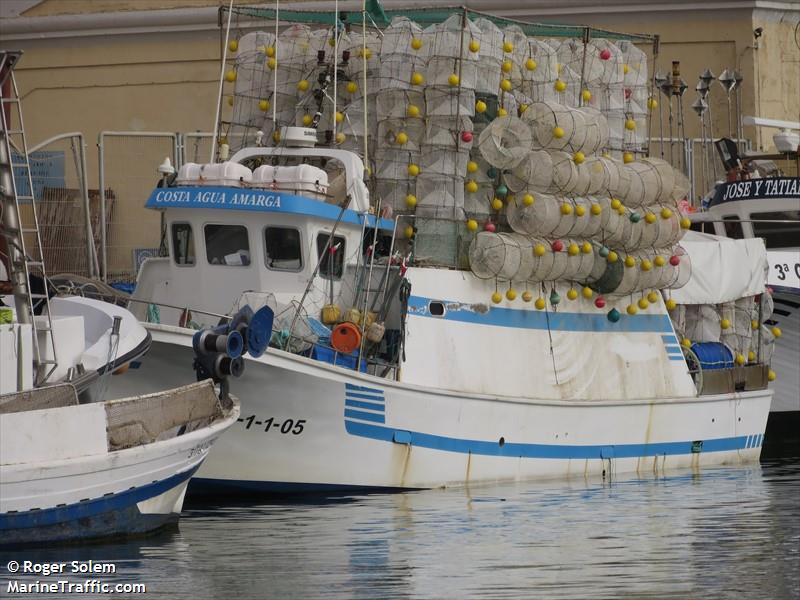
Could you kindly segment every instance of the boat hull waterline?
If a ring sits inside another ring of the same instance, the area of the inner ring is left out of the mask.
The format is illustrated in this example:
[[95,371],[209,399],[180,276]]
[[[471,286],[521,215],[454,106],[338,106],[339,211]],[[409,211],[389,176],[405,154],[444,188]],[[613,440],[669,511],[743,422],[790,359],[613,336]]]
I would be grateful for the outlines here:
[[[413,489],[496,481],[579,476],[601,476],[624,472],[659,473],[666,469],[755,462],[759,459],[772,393],[764,390],[714,396],[611,401],[543,401],[473,395],[429,389],[357,373],[270,348],[264,356],[246,361],[246,376],[237,382],[237,394],[243,403],[239,422],[216,443],[215,450],[192,480],[191,492],[238,490],[284,493],[376,488]],[[149,357],[142,363],[142,377],[155,386],[173,385],[191,348],[191,332],[177,327],[148,324],[154,342]]]

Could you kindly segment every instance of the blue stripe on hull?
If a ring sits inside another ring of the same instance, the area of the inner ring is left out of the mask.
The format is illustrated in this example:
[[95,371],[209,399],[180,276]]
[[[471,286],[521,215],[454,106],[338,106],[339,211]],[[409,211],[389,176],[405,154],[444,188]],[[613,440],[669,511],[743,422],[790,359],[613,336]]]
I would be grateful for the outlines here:
[[[610,322],[605,314],[537,311],[505,308],[493,306],[486,312],[480,312],[466,308],[448,308],[444,316],[433,317],[427,307],[432,299],[412,295],[409,300],[409,315],[435,318],[458,322],[501,327],[528,329],[579,332],[636,332],[673,333],[672,325],[668,316],[664,314],[625,315],[616,323]],[[459,303],[438,299],[447,306],[458,306]]]
[[366,402],[354,400],[347,398],[345,402],[346,407],[358,408],[383,412],[385,411],[385,405],[377,403]]
[[[411,446],[450,452],[479,455],[549,459],[595,459],[607,456],[611,450],[615,458],[632,458],[668,455],[687,455],[692,453],[694,441],[667,442],[644,444],[565,445],[504,442],[502,446],[498,442],[453,438],[417,432],[408,432],[389,427],[345,420],[346,431],[352,435],[393,443],[396,431],[403,431],[409,435]],[[702,440],[702,452],[717,452],[744,449],[748,436],[733,437]]]
[[193,498],[201,496],[223,496],[226,502],[234,495],[249,496],[256,494],[271,495],[322,494],[350,494],[356,491],[361,493],[371,491],[379,493],[388,493],[422,488],[405,488],[389,486],[375,486],[352,484],[334,484],[318,483],[262,481],[193,478],[189,484],[187,505],[191,503]]
[[345,409],[344,414],[345,418],[359,419],[379,423],[385,423],[385,418],[384,414],[373,413],[369,413],[350,409]]
[[198,466],[162,480],[111,495],[64,506],[40,510],[0,514],[0,540],[1,544],[38,543],[53,541],[68,541],[145,532],[161,526],[176,519],[178,515],[141,515],[136,503],[158,496],[184,483],[196,472]]

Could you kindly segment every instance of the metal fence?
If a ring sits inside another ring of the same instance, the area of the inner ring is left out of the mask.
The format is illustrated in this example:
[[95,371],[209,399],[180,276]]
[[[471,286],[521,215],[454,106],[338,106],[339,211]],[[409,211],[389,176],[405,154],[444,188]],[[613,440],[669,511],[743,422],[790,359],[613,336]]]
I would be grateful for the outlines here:
[[101,277],[106,282],[131,285],[135,283],[139,267],[145,258],[158,255],[162,244],[161,218],[158,212],[145,209],[145,201],[158,181],[157,167],[165,158],[169,158],[174,166],[179,166],[178,134],[169,132],[127,132],[105,131],[98,135],[100,200],[101,212],[100,222],[106,225],[100,228]]
[[29,157],[34,198],[37,203],[37,210],[44,261],[50,274],[63,273],[73,273],[86,277],[98,276],[97,243],[93,236],[93,227],[100,223],[100,201],[96,191],[93,195],[88,188],[84,137],[81,133],[73,132],[52,137],[29,149]]

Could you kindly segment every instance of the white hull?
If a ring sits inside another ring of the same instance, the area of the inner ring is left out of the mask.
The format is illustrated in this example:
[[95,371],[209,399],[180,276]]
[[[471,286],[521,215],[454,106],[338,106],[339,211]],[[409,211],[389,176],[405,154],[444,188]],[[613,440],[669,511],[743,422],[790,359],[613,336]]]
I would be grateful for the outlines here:
[[[539,400],[448,392],[373,377],[271,349],[259,359],[247,359],[245,375],[234,383],[243,406],[239,423],[220,439],[213,453],[199,471],[196,482],[270,491],[291,491],[339,488],[421,488],[481,482],[635,472],[758,461],[772,394],[766,390],[718,396],[600,401]],[[143,382],[162,388],[179,383],[191,351],[191,331],[160,325],[148,325],[154,341],[136,384],[140,394]],[[118,379],[113,394],[124,395],[127,379]]]
[[102,403],[80,405],[12,413],[0,415],[3,460],[0,466],[0,540],[4,545],[50,541],[70,541],[146,532],[178,518],[189,480],[205,459],[220,435],[234,423],[240,412],[235,405],[228,415],[207,426],[166,439],[111,452],[107,450],[106,404]]

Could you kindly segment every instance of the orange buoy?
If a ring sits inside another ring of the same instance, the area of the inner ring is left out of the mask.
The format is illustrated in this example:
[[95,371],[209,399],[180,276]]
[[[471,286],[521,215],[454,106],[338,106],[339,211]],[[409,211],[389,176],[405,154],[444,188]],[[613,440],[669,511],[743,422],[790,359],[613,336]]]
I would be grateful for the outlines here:
[[361,339],[361,334],[359,328],[354,324],[350,322],[343,322],[333,328],[330,338],[332,347],[339,352],[345,353],[349,354],[360,347]]

